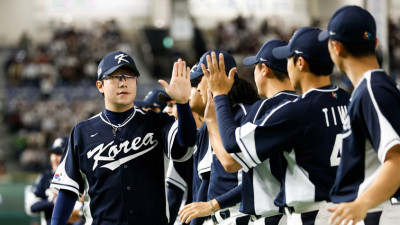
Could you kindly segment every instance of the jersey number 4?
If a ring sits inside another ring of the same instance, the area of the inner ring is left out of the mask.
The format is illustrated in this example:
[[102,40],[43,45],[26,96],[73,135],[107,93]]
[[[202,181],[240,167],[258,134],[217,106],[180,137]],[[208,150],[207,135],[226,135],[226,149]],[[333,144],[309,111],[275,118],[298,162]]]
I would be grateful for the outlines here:
[[343,139],[341,132],[340,134],[337,134],[336,137],[332,152],[330,158],[330,164],[333,168],[333,166],[338,166],[340,163],[341,158],[341,154]]

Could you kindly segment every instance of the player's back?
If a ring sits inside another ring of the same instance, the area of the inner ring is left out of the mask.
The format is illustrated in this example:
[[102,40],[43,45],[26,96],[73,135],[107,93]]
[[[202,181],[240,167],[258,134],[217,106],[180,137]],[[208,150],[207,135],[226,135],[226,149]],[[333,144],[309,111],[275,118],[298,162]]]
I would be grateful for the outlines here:
[[342,122],[345,117],[349,94],[335,86],[330,85],[316,89],[311,89],[294,101],[289,101],[280,105],[263,118],[260,126],[248,123],[241,127],[237,133],[245,144],[244,155],[248,158],[247,162],[251,166],[257,165],[279,152],[283,152],[284,158],[281,162],[283,169],[282,179],[283,186],[275,202],[279,207],[287,205],[296,207],[305,203],[311,203],[325,200],[329,202],[329,191],[335,179],[336,171],[340,161],[339,154],[341,143]]
[[[337,87],[329,85],[325,87],[317,89],[312,89],[305,93],[294,102],[289,104],[284,113],[291,117],[293,120],[290,127],[286,127],[289,133],[293,132],[286,145],[284,155],[286,166],[286,171],[284,175],[284,192],[280,192],[280,197],[276,200],[278,204],[283,204],[285,198],[287,206],[301,207],[301,203],[324,201],[330,201],[329,195],[329,191],[334,181],[340,160],[340,150],[342,139],[342,126],[347,110],[347,105],[350,97],[348,93]],[[269,122],[273,123],[273,117]],[[285,136],[284,131],[281,135]]]
[[[332,192],[332,201],[336,203],[353,201],[355,199],[369,187],[377,175],[376,171],[380,169],[385,159],[386,153],[392,146],[399,143],[400,125],[400,93],[395,82],[382,70],[373,70],[365,73],[363,78],[355,88],[350,101],[347,117],[343,132],[343,153],[336,180]],[[400,190],[398,190],[394,197],[400,199]]]

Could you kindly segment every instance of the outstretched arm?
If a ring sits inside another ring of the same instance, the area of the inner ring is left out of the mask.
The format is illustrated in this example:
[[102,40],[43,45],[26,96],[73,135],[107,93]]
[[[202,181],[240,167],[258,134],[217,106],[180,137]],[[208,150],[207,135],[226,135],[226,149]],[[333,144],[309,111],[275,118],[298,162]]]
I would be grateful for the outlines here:
[[186,62],[179,59],[174,63],[171,80],[169,84],[163,80],[159,80],[159,82],[165,89],[169,96],[175,100],[177,104],[178,118],[178,127],[177,138],[178,144],[182,147],[189,147],[194,146],[196,139],[196,125],[190,107],[188,103],[190,96],[191,89],[190,78],[190,68],[186,66]]
[[210,139],[211,144],[214,152],[226,171],[229,172],[236,172],[242,168],[242,167],[225,149],[222,143],[220,133],[218,129],[217,119],[216,116],[214,100],[213,100],[211,92],[208,89],[208,99],[206,107],[205,112],[204,118],[206,123]]
[[[210,65],[207,70],[203,64],[202,69],[205,77],[207,78],[208,86],[214,97],[216,107],[217,119],[219,131],[223,145],[227,152],[231,153],[236,152],[240,152],[239,147],[236,142],[235,133],[237,126],[231,111],[227,94],[231,89],[233,85],[234,81],[234,75],[236,72],[236,68],[232,68],[229,73],[229,76],[226,75],[225,68],[224,57],[222,53],[219,54],[219,63],[217,60],[215,52],[211,52],[211,58],[208,54],[206,57],[207,61],[207,65]],[[214,126],[212,132],[214,131],[215,125]]]
[[335,207],[328,209],[329,211],[333,213],[330,219],[330,224],[336,225],[343,224],[347,224],[351,221],[353,225],[364,219],[369,209],[373,208],[390,198],[400,187],[400,176],[397,175],[400,170],[400,145],[394,145],[387,153],[385,161],[376,178],[369,188],[352,202],[342,203]]

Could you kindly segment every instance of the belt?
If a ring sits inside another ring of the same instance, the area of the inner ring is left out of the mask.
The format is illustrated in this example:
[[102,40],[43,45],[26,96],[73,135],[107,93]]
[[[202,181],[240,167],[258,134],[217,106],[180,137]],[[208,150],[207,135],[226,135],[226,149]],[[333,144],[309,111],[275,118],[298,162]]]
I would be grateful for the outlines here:
[[231,215],[229,214],[231,214],[229,210],[230,209],[227,209],[222,211],[221,210],[214,213],[216,214],[211,215],[211,218],[214,223],[217,224],[230,217]]
[[294,207],[290,206],[281,207],[279,208],[279,212],[284,213],[287,215],[290,215],[294,213],[304,213],[308,212],[315,211],[319,210],[321,207],[326,207],[324,206],[328,203],[325,201],[319,201],[321,202],[316,202],[305,204],[301,206]]

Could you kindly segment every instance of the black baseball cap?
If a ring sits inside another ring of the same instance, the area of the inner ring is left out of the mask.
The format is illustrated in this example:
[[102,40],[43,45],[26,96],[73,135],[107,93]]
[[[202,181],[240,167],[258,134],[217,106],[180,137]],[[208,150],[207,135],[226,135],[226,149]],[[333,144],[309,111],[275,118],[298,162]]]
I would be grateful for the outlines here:
[[50,148],[50,152],[58,155],[62,155],[67,145],[68,141],[68,137],[66,136],[64,137],[60,137],[54,140],[53,144],[52,145]]
[[127,54],[121,51],[117,51],[108,54],[102,59],[98,66],[97,75],[98,75],[97,79],[99,80],[103,80],[112,73],[119,68],[124,67],[131,69],[134,73],[134,74],[138,76],[140,75],[135,63],[133,59]]
[[287,58],[279,59],[275,57],[274,57],[272,53],[273,49],[277,47],[286,46],[287,42],[279,40],[270,40],[263,45],[258,52],[256,56],[252,56],[244,58],[243,63],[243,64],[248,66],[253,65],[259,63],[264,63],[269,67],[275,70],[282,72],[287,73]]
[[[209,51],[203,54],[198,63],[197,67],[194,68],[192,73],[192,71],[191,70],[190,76],[190,80],[193,80],[203,75],[203,70],[202,72],[201,64],[204,64],[208,71],[207,59],[206,61],[206,56],[209,55],[211,56],[211,52],[215,51],[217,58],[218,63],[219,61],[219,54],[222,53],[224,57],[225,67],[225,71],[227,75],[228,76],[231,69],[238,66],[237,65],[236,62],[232,55],[231,55],[225,51],[221,50],[211,50],[213,51]],[[237,73],[234,75],[237,76]]]
[[141,100],[134,101],[134,105],[138,106],[139,107],[150,107],[161,108],[161,109],[165,108],[166,104],[159,99],[159,94],[167,95],[168,94],[164,91],[156,89],[154,89],[147,93],[147,94],[144,99],[140,101]]
[[283,59],[295,55],[295,54],[303,57],[309,61],[321,63],[332,64],[328,48],[327,40],[322,42],[318,40],[318,36],[321,31],[319,28],[303,27],[297,30],[293,35],[288,44],[288,45],[280,47],[275,48],[272,52],[275,57],[279,59]]
[[372,15],[366,10],[358,6],[344,6],[335,12],[331,18],[328,25],[328,29],[324,31],[320,32],[318,39],[321,41],[325,41],[329,38],[340,41],[346,43],[364,43],[375,42],[376,36],[376,24],[374,19]]

